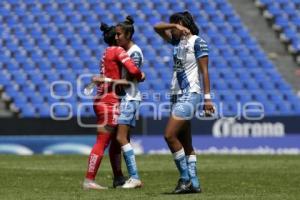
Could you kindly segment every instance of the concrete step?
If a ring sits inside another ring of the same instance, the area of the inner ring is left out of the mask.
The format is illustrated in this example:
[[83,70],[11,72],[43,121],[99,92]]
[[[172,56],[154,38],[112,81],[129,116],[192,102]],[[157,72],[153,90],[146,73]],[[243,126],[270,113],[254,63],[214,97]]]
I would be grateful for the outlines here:
[[276,33],[268,23],[267,21],[260,12],[259,8],[255,6],[255,1],[249,0],[227,0],[232,6],[240,17],[244,24],[246,25],[252,36],[254,36],[264,50],[272,61],[280,73],[283,77],[294,89],[296,94],[300,92],[300,80],[296,73],[299,69],[296,62],[294,61],[292,55],[288,51],[284,45],[280,40],[279,36],[276,35]]

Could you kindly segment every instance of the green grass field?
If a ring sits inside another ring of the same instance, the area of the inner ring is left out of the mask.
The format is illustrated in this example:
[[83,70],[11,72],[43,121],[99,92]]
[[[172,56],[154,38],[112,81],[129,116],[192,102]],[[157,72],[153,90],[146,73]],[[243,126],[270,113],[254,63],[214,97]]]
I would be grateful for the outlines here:
[[[55,200],[60,199],[66,200],[71,199],[149,199],[173,200],[180,199],[209,199],[214,200],[235,199],[239,200],[244,199],[268,199],[272,200],[277,199],[300,199],[300,156],[222,156],[208,155],[198,156],[198,169],[204,192],[200,194],[174,195],[167,194],[175,187],[178,176],[171,155],[159,156],[137,156],[139,171],[145,186],[141,189],[128,190],[118,189],[111,189],[104,191],[83,191],[81,185],[85,173],[87,162],[87,156],[32,156],[26,157],[20,156],[0,155],[0,200],[11,200],[26,199],[30,200],[47,199]],[[97,177],[97,181],[102,184],[108,186],[112,186],[112,176],[108,158],[105,157]]]

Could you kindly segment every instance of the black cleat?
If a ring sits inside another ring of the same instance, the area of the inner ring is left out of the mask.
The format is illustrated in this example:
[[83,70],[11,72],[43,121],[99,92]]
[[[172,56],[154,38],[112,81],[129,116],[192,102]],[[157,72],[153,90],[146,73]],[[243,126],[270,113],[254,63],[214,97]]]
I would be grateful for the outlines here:
[[118,177],[114,178],[113,183],[113,188],[117,188],[123,186],[125,183],[127,179],[125,177],[121,176],[122,177]]
[[189,193],[201,193],[202,191],[200,187],[194,187],[191,185]]
[[192,184],[190,180],[186,180],[188,181],[181,179],[180,180],[179,178],[178,183],[175,189],[172,193],[175,194],[183,194],[190,193]]

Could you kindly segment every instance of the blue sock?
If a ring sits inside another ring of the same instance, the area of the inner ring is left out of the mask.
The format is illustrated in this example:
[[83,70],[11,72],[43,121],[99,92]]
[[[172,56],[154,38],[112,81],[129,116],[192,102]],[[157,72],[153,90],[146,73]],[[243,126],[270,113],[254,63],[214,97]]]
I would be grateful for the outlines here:
[[134,152],[132,147],[130,143],[127,144],[121,147],[126,164],[128,171],[130,177],[137,179],[139,179],[135,158]]
[[196,161],[197,163],[196,155],[190,155],[185,157],[188,157],[186,158],[188,167],[188,173],[192,183],[193,187],[197,188],[201,187],[200,186],[199,180],[197,174]]
[[174,153],[173,154],[174,160],[178,170],[179,170],[180,176],[180,178],[186,181],[190,180],[189,179],[187,164],[187,163],[186,159],[185,154],[183,147],[182,149]]

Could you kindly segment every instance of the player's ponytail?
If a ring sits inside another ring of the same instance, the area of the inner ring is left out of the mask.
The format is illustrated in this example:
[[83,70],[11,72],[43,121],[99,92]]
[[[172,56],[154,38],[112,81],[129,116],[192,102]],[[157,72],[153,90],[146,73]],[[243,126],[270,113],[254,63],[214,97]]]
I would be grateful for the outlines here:
[[193,17],[190,12],[186,11],[185,10],[182,14],[185,16],[189,24],[191,33],[194,35],[198,35],[199,33],[199,29],[195,23],[194,19],[193,18]]
[[135,30],[134,29],[134,25],[133,27],[134,22],[134,18],[133,20],[132,15],[131,17],[130,15],[126,17],[125,21],[121,22],[116,25],[116,27],[120,27],[124,30],[125,34],[128,38],[130,40],[131,40]]
[[106,43],[110,46],[114,45],[116,44],[115,37],[116,32],[115,31],[115,27],[113,26],[108,26],[107,24],[103,23],[102,24],[101,22],[100,29],[103,33],[103,37],[105,42]]

